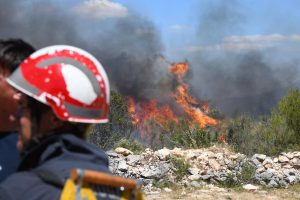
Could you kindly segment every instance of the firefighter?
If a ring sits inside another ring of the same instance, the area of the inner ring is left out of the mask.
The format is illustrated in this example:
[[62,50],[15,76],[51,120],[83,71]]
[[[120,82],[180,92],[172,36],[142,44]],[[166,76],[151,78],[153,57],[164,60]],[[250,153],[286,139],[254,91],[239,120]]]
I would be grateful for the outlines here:
[[105,152],[90,144],[84,141],[85,136],[89,128],[92,123],[104,123],[108,121],[108,116],[110,92],[109,84],[107,76],[101,64],[92,55],[85,51],[76,47],[61,45],[57,45],[41,49],[32,54],[17,68],[12,75],[8,77],[7,82],[19,92],[14,96],[18,103],[18,112],[11,118],[18,123],[20,138],[24,135],[31,135],[29,142],[25,139],[20,141],[21,153],[22,158],[18,168],[18,172],[13,174],[4,181],[0,186],[0,199],[7,200],[13,199],[32,200],[52,200],[59,199],[64,182],[69,176],[69,172],[71,168],[82,168],[109,173],[108,162],[108,158]]
[[34,52],[34,48],[26,42],[20,39],[10,39],[6,40],[0,40],[0,105],[0,182],[2,182],[7,176],[16,171],[19,161],[19,154],[17,150],[16,145],[18,137],[14,124],[9,120],[9,116],[15,112],[17,107],[17,102],[13,100],[13,95],[17,92],[5,81],[6,77],[10,75],[21,63],[24,59]]

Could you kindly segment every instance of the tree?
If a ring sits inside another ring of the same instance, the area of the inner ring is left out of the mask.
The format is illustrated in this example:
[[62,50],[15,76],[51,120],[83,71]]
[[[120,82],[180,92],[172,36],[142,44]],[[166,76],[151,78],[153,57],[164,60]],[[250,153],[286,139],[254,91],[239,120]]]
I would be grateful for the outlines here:
[[278,108],[278,113],[285,119],[287,124],[289,128],[295,132],[296,140],[297,138],[299,142],[300,136],[300,90],[298,89],[290,89],[287,95],[284,97],[282,99],[279,103]]

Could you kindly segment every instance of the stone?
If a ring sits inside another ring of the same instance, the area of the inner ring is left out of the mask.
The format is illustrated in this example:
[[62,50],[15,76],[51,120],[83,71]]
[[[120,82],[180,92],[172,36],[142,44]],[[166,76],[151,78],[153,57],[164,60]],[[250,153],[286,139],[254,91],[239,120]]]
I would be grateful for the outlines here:
[[294,157],[296,157],[300,158],[300,152],[298,151],[296,152],[294,152]]
[[216,160],[212,159],[210,159],[209,162],[209,164],[213,169],[218,170],[219,170],[221,166],[220,165]]
[[259,175],[263,180],[270,180],[272,178],[273,174],[269,172],[266,171],[262,173]]
[[199,174],[200,170],[200,169],[193,167],[195,168],[188,168],[188,172],[193,175],[198,174]]
[[281,179],[280,181],[279,179],[279,185],[283,187],[285,187],[289,184],[288,183]]
[[207,153],[207,157],[210,158],[216,158],[216,154],[213,152],[209,151],[205,152]]
[[199,182],[195,181],[191,181],[190,186],[196,188],[202,187],[201,186],[201,184]]
[[161,149],[155,152],[154,154],[161,160],[166,160],[167,158],[170,154],[170,150],[166,148],[162,148],[164,149]]
[[141,172],[141,177],[146,178],[160,179],[162,177],[169,171],[170,167],[170,165],[163,164],[165,165],[159,164],[161,165],[153,166],[155,165],[145,167]]
[[288,176],[288,182],[291,184],[293,184],[296,180],[297,179],[296,176]]
[[274,180],[272,179],[267,186],[270,187],[278,187],[278,183]]
[[166,192],[169,192],[167,193],[174,191],[172,189],[168,188],[167,188],[162,189]]
[[209,175],[204,175],[200,177],[204,180],[207,180],[211,178],[213,176]]
[[257,186],[255,186],[251,184],[247,184],[242,186],[245,190],[250,191],[255,191],[259,189],[259,187]]
[[256,166],[261,166],[261,162],[257,159],[255,158],[251,160],[255,165]]
[[127,149],[122,147],[119,147],[115,149],[115,151],[118,155],[119,154],[126,156],[132,154],[133,154],[133,152]]
[[263,167],[259,167],[261,168],[257,168],[256,171],[257,173],[261,173],[265,171],[265,168]]
[[239,158],[239,155],[237,154],[232,154],[234,155],[230,155],[229,158],[230,159],[235,160]]
[[286,155],[287,158],[289,159],[293,159],[294,157],[295,156],[291,153],[289,151]]
[[262,154],[256,154],[251,158],[255,158],[259,160],[259,161],[263,161],[266,157],[266,155]]
[[267,169],[268,169],[273,167],[274,166],[270,163],[268,163],[263,166]]
[[285,162],[289,162],[289,160],[286,156],[280,155],[278,158],[279,162],[284,163]]
[[292,164],[298,164],[299,163],[299,159],[298,158],[294,158],[291,160]]
[[119,156],[116,152],[112,151],[106,151],[106,153],[109,157],[114,158],[118,158]]
[[201,175],[195,174],[196,175],[192,175],[188,176],[188,179],[192,181],[199,180],[201,177]]
[[141,162],[144,158],[144,156],[140,155],[128,155],[125,159],[129,165],[133,166],[137,164],[140,164]]
[[282,166],[282,168],[289,169],[293,168],[292,167],[290,164],[286,164]]
[[123,160],[119,162],[118,166],[118,170],[120,170],[122,172],[126,172],[128,169],[128,165],[127,165],[125,160]]
[[189,151],[188,153],[187,151],[186,158],[189,159],[193,159],[197,158],[197,154],[191,151]]

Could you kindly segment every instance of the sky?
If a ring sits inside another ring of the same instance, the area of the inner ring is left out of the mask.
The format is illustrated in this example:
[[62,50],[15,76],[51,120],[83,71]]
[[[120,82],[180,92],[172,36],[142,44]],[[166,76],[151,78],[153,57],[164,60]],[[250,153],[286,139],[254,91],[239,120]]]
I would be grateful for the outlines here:
[[[241,36],[255,37],[259,35],[265,36],[265,40],[275,34],[279,34],[287,37],[294,34],[300,34],[300,14],[299,10],[300,6],[300,1],[294,0],[245,0],[235,1],[229,0],[225,1],[211,0],[151,0],[115,0],[121,5],[130,9],[134,10],[152,21],[158,29],[163,39],[165,45],[170,52],[172,48],[181,49],[188,49],[195,46],[192,45],[196,42],[188,40],[201,34],[201,28],[205,30],[205,27],[199,27],[198,21],[206,17],[200,14],[211,6],[219,4],[221,7],[232,6],[231,11],[234,15],[239,15],[237,21],[240,20],[240,24],[236,23],[237,26],[229,30],[218,42],[226,37],[235,36]],[[216,27],[216,33],[218,30]]]
[[185,79],[190,86],[191,95],[209,103],[226,114],[233,116],[245,113],[255,116],[270,113],[272,109],[289,88],[300,87],[300,0],[294,0],[63,0],[26,0],[1,0],[0,5],[0,38],[11,38],[20,37],[38,48],[56,44],[66,44],[80,47],[90,52],[98,58],[108,73],[112,89],[116,90],[125,96],[133,96],[136,101],[146,101],[154,98],[161,102],[169,101],[167,95],[174,91],[174,78],[169,75],[168,68],[169,64],[175,62],[189,62],[190,70]]

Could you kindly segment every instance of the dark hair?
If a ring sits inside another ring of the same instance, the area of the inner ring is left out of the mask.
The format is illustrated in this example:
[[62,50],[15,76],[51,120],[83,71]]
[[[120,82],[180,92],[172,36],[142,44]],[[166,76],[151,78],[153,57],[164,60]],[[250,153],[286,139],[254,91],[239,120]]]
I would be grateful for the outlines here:
[[35,51],[34,47],[29,44],[21,39],[10,39],[6,40],[0,40],[0,66],[1,68],[5,68],[10,72],[14,71],[27,57]]

